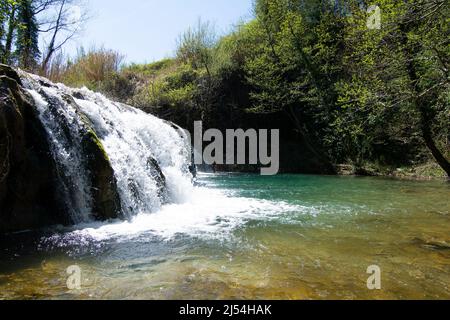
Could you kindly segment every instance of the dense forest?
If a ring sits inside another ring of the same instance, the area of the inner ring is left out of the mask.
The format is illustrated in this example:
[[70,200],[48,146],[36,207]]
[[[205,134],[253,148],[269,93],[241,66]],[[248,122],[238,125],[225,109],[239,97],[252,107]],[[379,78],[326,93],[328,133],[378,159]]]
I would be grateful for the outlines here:
[[[85,86],[191,129],[195,120],[203,120],[204,127],[225,128],[281,128],[281,168],[284,172],[378,174],[433,176],[450,176],[450,95],[449,74],[450,52],[450,16],[448,0],[411,1],[379,0],[374,7],[365,1],[293,0],[255,0],[253,20],[236,25],[227,35],[218,35],[212,23],[200,21],[179,37],[175,57],[149,64],[122,64],[123,56],[119,53],[101,48],[86,50],[80,49],[76,57],[67,58],[61,49],[76,31],[65,6],[70,1],[58,0],[1,0],[0,25],[0,62],[25,69],[71,86]],[[39,45],[41,32],[50,33],[44,46]],[[52,7],[52,19],[39,17]],[[237,170],[251,170],[251,168],[230,168]]]

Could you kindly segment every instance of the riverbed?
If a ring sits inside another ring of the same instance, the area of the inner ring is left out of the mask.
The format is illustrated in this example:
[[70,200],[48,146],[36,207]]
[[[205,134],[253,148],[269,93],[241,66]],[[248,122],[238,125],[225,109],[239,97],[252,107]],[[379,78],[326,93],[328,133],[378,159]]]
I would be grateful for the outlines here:
[[[106,223],[87,223],[71,227],[56,226],[37,232],[25,232],[1,237],[0,251],[0,299],[450,299],[450,184],[444,181],[409,181],[369,177],[365,178],[297,175],[281,175],[270,177],[240,174],[200,174],[191,195],[181,202],[163,206],[159,211],[140,214],[129,221],[113,221]],[[381,290],[368,290],[369,266],[378,266],[381,272]],[[67,285],[69,266],[76,266],[80,271],[80,288],[70,290]]]

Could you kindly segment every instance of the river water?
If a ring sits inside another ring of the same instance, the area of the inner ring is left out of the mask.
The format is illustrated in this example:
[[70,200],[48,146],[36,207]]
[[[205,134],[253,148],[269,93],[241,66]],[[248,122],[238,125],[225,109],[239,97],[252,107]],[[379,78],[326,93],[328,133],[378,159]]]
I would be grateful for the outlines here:
[[[287,175],[270,177],[236,174],[200,174],[197,184],[185,201],[162,206],[160,210],[151,214],[141,213],[130,220],[80,224],[71,228],[56,226],[47,230],[2,236],[0,244],[0,299],[370,299],[450,299],[450,184],[442,181],[401,181],[392,179]],[[374,265],[381,269],[381,290],[368,290],[367,285],[367,268]],[[68,266],[78,266],[81,272],[81,289],[68,290]]]

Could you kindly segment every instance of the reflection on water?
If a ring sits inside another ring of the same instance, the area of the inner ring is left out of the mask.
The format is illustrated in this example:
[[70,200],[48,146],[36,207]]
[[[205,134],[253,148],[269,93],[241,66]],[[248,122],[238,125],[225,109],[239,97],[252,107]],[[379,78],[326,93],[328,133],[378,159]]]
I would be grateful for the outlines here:
[[[430,299],[450,299],[450,185],[445,182],[423,182],[401,181],[372,178],[348,178],[287,175],[268,177],[245,175],[212,175],[199,178],[203,187],[196,190],[189,203],[167,206],[156,214],[138,216],[135,221],[79,226],[73,231],[58,227],[40,234],[25,233],[2,237],[0,248],[0,299],[22,298],[29,299]],[[77,264],[82,269],[82,288],[78,291],[68,291],[66,267]],[[370,264],[380,266],[382,273],[382,290],[367,290],[367,268]]]

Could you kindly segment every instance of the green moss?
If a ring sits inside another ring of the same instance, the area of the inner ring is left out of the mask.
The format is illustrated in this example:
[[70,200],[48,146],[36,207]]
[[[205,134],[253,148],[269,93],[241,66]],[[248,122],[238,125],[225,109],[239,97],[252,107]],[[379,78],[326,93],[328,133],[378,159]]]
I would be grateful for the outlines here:
[[104,160],[110,162],[110,159],[103,145],[98,137],[95,132],[91,129],[90,128],[87,132],[87,134],[92,142],[96,145],[98,149],[101,153],[103,156]]
[[88,129],[83,138],[83,146],[87,167],[90,173],[90,177],[92,186],[92,196],[94,204],[93,211],[93,215],[96,219],[101,220],[113,219],[122,216],[120,198],[117,191],[117,184],[109,158],[100,140],[96,134],[92,129]]

